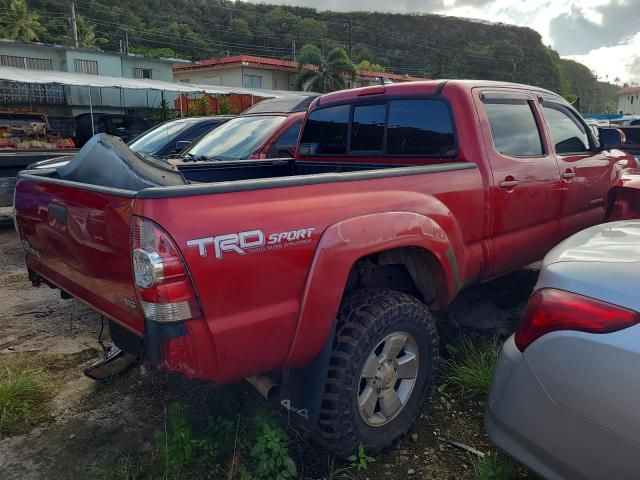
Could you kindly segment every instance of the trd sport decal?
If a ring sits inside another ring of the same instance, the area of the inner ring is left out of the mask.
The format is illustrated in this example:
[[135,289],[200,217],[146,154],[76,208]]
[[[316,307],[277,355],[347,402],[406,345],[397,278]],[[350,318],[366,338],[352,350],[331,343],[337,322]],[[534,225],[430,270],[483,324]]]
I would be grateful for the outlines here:
[[207,257],[212,244],[216,259],[222,259],[225,252],[234,252],[241,255],[248,253],[256,253],[299,245],[304,245],[310,243],[315,228],[305,228],[294,230],[266,235],[260,230],[254,230],[195,239],[187,241],[187,247],[198,247],[200,256]]

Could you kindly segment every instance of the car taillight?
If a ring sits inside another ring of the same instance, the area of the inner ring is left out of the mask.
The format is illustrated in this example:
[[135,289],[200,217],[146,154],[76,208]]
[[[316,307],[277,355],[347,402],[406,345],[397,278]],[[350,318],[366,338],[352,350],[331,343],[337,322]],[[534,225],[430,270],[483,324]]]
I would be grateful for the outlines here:
[[523,351],[535,340],[550,332],[564,330],[569,330],[593,333],[611,333],[631,326],[640,323],[640,315],[633,311],[614,305],[576,294],[561,290],[551,289],[541,289],[534,293],[529,300],[527,307],[515,333],[515,343],[519,350]]
[[144,312],[146,319],[161,322],[172,322],[201,317],[201,309],[184,261],[174,243],[160,227],[150,220],[134,216],[132,228],[132,253],[133,273],[140,303]]

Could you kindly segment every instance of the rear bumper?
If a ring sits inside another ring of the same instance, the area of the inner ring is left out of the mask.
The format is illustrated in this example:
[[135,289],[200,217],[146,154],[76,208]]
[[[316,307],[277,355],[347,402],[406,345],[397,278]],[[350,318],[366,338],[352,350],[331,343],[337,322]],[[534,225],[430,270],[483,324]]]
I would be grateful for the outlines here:
[[13,205],[13,198],[16,182],[16,177],[0,177],[0,207],[7,207]]
[[[520,352],[511,337],[505,344],[495,369],[490,392],[485,424],[488,435],[494,443],[542,477],[550,480],[569,479],[635,478],[640,461],[640,447],[611,430],[574,411],[573,404],[568,406],[558,403],[558,394],[552,382],[547,382],[548,372],[535,370],[537,358],[542,352],[542,345],[531,345],[533,359]],[[558,371],[566,385],[585,381],[586,388],[593,387],[607,391],[606,380],[603,385],[591,384],[580,372],[581,364],[572,358],[571,352],[567,352],[563,362],[575,368],[573,378],[568,378],[558,362],[550,371]],[[573,393],[576,403],[583,402],[582,393],[577,387]],[[547,337],[569,335],[575,332],[557,332]],[[612,404],[597,406],[605,411]],[[608,400],[615,403],[618,399],[614,395]]]

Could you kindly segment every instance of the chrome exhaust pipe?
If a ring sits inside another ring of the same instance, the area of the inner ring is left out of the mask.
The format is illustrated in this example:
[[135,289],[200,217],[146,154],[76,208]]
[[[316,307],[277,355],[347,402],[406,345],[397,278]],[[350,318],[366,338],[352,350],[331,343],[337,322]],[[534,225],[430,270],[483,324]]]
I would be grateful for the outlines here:
[[278,384],[274,383],[272,379],[267,376],[252,376],[246,378],[246,381],[252,385],[265,399],[270,400],[275,400],[280,396],[281,390],[280,386]]

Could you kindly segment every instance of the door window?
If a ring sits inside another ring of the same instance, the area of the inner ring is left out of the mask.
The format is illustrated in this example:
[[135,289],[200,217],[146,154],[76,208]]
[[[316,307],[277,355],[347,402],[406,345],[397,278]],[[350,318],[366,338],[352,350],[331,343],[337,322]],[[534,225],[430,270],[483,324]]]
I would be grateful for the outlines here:
[[556,152],[559,154],[585,153],[590,152],[589,138],[586,129],[574,114],[563,105],[545,104],[543,108],[544,115],[547,121]]
[[297,121],[287,128],[280,136],[270,150],[269,157],[274,158],[283,157],[290,157],[292,156],[296,146],[302,121]]
[[485,102],[485,108],[489,122],[493,141],[496,151],[509,156],[522,157],[541,156],[543,152],[543,146],[538,127],[530,104],[526,99],[520,100],[506,100]]

